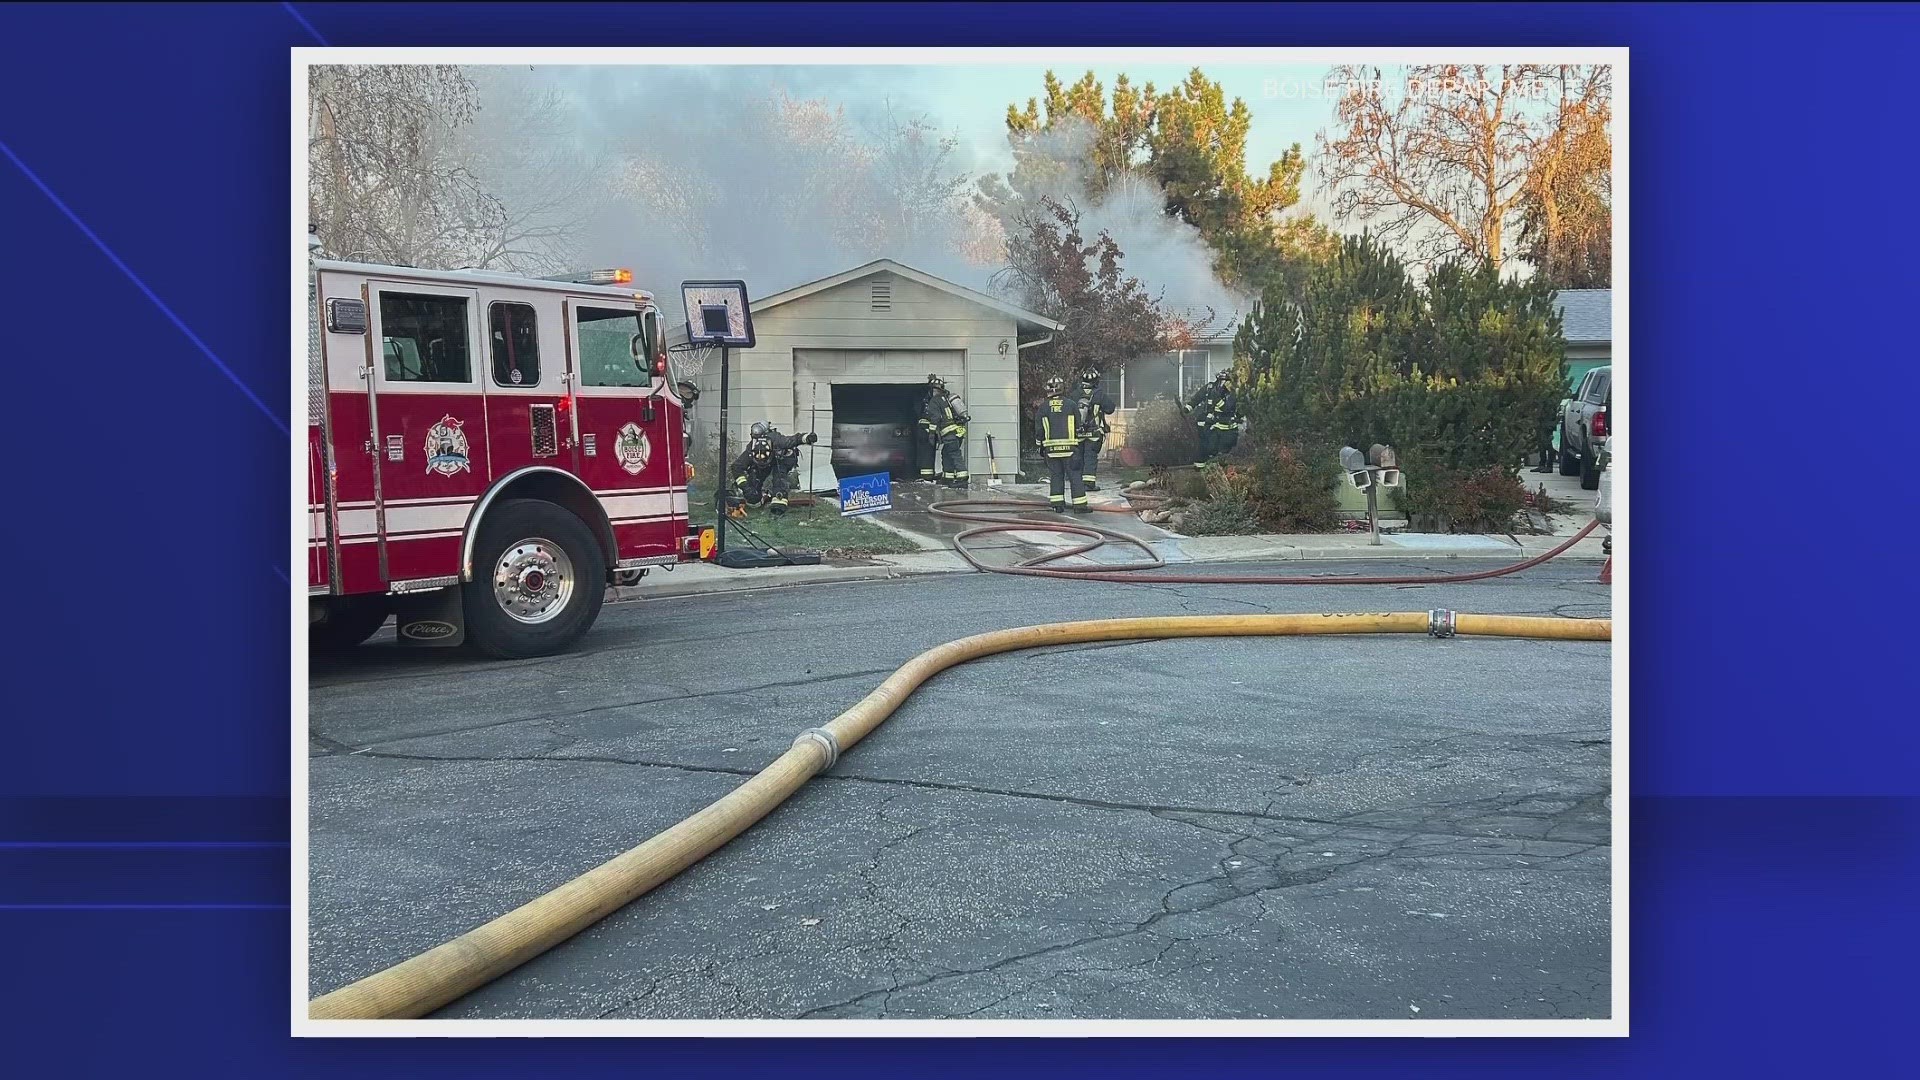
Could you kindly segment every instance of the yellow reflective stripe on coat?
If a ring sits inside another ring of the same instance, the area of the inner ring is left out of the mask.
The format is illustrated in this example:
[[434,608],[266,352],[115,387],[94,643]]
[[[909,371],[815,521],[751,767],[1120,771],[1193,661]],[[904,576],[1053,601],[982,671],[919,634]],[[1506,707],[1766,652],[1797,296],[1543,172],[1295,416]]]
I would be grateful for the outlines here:
[[1041,414],[1042,437],[1042,445],[1049,450],[1060,449],[1069,451],[1077,444],[1078,440],[1075,434],[1073,417],[1070,413],[1065,415],[1065,435],[1057,438],[1053,434],[1053,414]]

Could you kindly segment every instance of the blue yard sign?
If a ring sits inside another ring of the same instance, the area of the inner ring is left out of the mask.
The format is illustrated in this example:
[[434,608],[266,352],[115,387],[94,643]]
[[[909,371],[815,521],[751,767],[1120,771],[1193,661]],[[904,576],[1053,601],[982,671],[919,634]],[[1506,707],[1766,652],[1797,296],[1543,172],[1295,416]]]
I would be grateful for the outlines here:
[[863,476],[847,478],[839,480],[839,499],[841,516],[854,516],[888,510],[891,508],[890,473],[879,473]]

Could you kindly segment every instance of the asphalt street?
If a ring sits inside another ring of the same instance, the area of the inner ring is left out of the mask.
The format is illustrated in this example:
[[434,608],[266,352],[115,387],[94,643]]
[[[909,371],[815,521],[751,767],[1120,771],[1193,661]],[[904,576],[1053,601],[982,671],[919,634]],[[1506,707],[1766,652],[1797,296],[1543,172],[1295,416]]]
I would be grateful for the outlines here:
[[[1610,1015],[1610,650],[1607,644],[1399,636],[1182,640],[1069,647],[978,660],[937,677],[831,770],[726,848],[588,931],[436,1015],[459,1017],[1587,1018]],[[1195,613],[1430,610],[1607,617],[1611,603],[1593,562],[1556,561],[1516,576],[1456,586],[1138,586],[967,574],[612,603],[576,653],[537,661],[491,662],[392,647],[391,631],[344,658],[314,658],[310,694],[310,988],[320,994],[444,941],[602,862],[722,795],[924,648],[982,630],[1078,618]],[[1441,573],[1477,562],[1208,566],[1209,572]]]

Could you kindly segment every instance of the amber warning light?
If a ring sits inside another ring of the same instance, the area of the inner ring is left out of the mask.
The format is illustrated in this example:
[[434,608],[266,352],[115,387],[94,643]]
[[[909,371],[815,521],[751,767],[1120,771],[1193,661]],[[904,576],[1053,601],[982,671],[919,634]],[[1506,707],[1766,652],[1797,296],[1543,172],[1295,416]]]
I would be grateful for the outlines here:
[[633,274],[630,268],[615,268],[595,270],[573,274],[560,275],[545,279],[578,284],[595,285],[624,285],[633,283]]

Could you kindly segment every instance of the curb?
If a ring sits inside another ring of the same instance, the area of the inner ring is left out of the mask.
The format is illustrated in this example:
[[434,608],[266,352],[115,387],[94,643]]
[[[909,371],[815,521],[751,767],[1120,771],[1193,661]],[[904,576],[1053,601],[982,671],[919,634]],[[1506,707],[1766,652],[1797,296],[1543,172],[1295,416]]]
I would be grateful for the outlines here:
[[[1465,560],[1523,561],[1551,550],[1564,541],[1565,537],[1540,537],[1549,542],[1539,544],[1519,543],[1502,550],[1477,548],[1447,549],[1424,549],[1400,547],[1390,544],[1349,547],[1312,547],[1278,543],[1262,548],[1212,554],[1194,554],[1183,550],[1188,562],[1196,564],[1265,561],[1361,561],[1375,559],[1398,561]],[[1598,561],[1606,557],[1601,540],[1591,538],[1578,543],[1557,558]]]
[[664,573],[657,584],[609,587],[608,603],[622,603],[700,595],[710,595],[793,587],[889,580],[948,573],[974,572],[970,566],[884,564],[880,565],[826,566],[804,568],[745,570],[714,570],[715,576],[674,581],[672,573]]

